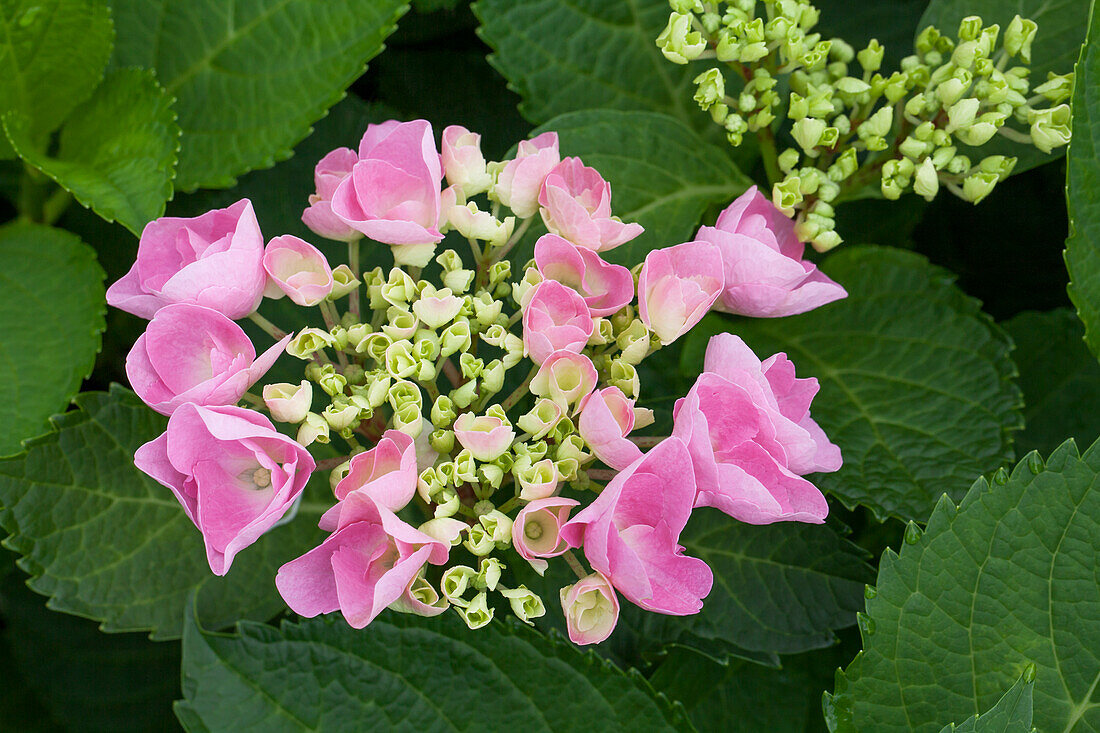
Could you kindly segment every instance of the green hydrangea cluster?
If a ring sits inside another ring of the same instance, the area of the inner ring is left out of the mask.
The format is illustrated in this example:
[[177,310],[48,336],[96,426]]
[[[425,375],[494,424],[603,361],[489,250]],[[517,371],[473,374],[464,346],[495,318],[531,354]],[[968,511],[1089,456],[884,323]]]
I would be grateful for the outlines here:
[[[813,30],[821,13],[807,0],[737,0],[722,3],[699,0],[669,0],[673,12],[657,43],[665,57],[677,64],[709,59],[721,62],[697,75],[695,102],[726,130],[730,145],[739,146],[746,132],[757,134],[775,205],[796,219],[798,236],[823,252],[843,241],[835,228],[833,205],[877,182],[883,197],[894,200],[909,190],[931,201],[943,187],[968,202],[979,203],[1012,171],[1017,159],[995,154],[978,159],[974,151],[998,134],[1048,153],[1069,142],[1072,74],[1053,74],[1032,88],[1030,74],[1031,46],[1038,30],[1036,22],[1016,16],[1004,31],[974,15],[963,19],[954,40],[931,26],[919,33],[914,54],[903,59],[899,71],[881,71],[884,49],[875,39],[859,52],[840,38],[825,39]],[[790,121],[789,134],[795,144],[779,152],[775,132],[784,118]],[[1029,127],[1026,134],[1006,125],[1010,119]]]

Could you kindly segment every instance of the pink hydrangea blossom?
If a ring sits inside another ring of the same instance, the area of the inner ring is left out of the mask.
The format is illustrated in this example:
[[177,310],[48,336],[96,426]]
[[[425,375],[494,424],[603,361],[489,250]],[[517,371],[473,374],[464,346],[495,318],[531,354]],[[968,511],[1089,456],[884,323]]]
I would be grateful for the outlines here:
[[568,636],[573,643],[583,645],[600,643],[608,638],[617,624],[620,609],[617,595],[613,586],[606,576],[597,572],[580,579],[577,583],[562,588],[559,595],[566,621]]
[[513,428],[498,417],[488,415],[476,416],[471,412],[465,412],[458,416],[453,425],[455,436],[462,447],[469,450],[475,459],[484,462],[494,461],[509,449],[515,436]]
[[690,242],[670,247],[651,251],[647,256],[639,277],[639,313],[642,320],[660,339],[663,344],[670,344],[684,334],[702,319],[722,292],[722,261],[719,249],[710,243],[700,242]]
[[556,281],[573,289],[582,296],[592,316],[609,316],[631,302],[634,296],[634,280],[627,268],[606,262],[594,251],[581,247],[577,247],[562,237],[552,234],[545,234],[536,242],[534,256],[537,268],[544,278]]
[[523,336],[525,348],[531,359],[537,364],[541,364],[555,351],[567,351],[578,353],[582,350],[593,333],[594,323],[584,299],[573,289],[552,280],[546,280],[536,286],[523,312]]
[[381,506],[391,511],[398,511],[408,504],[416,490],[418,475],[415,444],[413,438],[399,430],[387,430],[373,448],[352,457],[348,473],[333,489],[337,500],[344,500],[352,493],[359,492],[369,496]]
[[847,296],[845,289],[825,275],[813,263],[803,259],[804,245],[795,234],[793,221],[781,212],[753,186],[734,201],[720,214],[715,227],[701,227],[696,235],[696,240],[713,243],[720,249],[724,267],[724,289],[715,309],[742,315],[760,317],[779,317],[802,313]]
[[159,309],[127,355],[125,369],[132,387],[141,399],[158,413],[169,415],[185,402],[203,405],[226,405],[236,403],[249,388],[265,374],[285,348],[291,337],[287,336],[257,358],[253,345],[241,327],[217,311],[196,305],[176,304]]
[[575,500],[559,497],[535,499],[523,507],[517,515],[513,525],[512,542],[518,554],[530,563],[541,576],[549,565],[544,558],[555,557],[565,552],[569,547],[560,536],[561,527],[567,522],[569,511],[580,503]]
[[332,271],[324,255],[314,246],[295,236],[285,235],[272,239],[268,244],[263,257],[263,267],[269,279],[265,294],[269,298],[278,299],[286,295],[296,304],[307,307],[316,305],[329,296],[333,287]]
[[384,609],[396,603],[399,610],[407,610],[410,589],[427,563],[441,565],[447,561],[450,543],[432,537],[410,526],[362,492],[353,492],[337,505],[332,533],[322,544],[279,568],[275,581],[277,589],[289,607],[301,616],[309,617],[340,610],[350,627],[364,628]]
[[698,492],[696,506],[713,506],[746,523],[763,524],[781,521],[823,522],[829,510],[822,492],[799,474],[820,470],[833,471],[840,467],[840,453],[809,415],[809,403],[817,389],[816,380],[796,380],[791,365],[784,355],[777,355],[762,365],[738,337],[726,333],[712,338],[707,354],[707,367],[685,398],[675,405],[673,433],[689,446]]
[[339,184],[343,182],[359,159],[355,151],[345,147],[339,147],[325,155],[316,165],[314,175],[316,192],[308,197],[309,206],[302,214],[302,222],[319,236],[336,241],[352,241],[362,238],[362,233],[351,227],[333,213],[330,203]]
[[452,125],[443,129],[441,159],[447,182],[453,186],[459,186],[464,194],[468,197],[487,190],[493,181],[487,170],[487,164],[480,147],[481,136],[458,125]]
[[598,458],[612,468],[623,470],[643,455],[641,450],[626,437],[633,429],[635,421],[634,400],[629,399],[618,387],[611,386],[592,392],[579,403],[578,432]]
[[593,569],[603,574],[627,599],[646,610],[673,615],[696,614],[702,608],[702,600],[710,591],[713,580],[712,571],[703,560],[683,555],[678,540],[692,510],[696,493],[691,458],[686,445],[675,436],[663,441],[616,476],[593,502],[562,527],[561,535],[571,547],[581,546]]
[[279,521],[296,502],[316,464],[306,449],[278,432],[267,418],[255,411],[233,406],[204,407],[188,403],[178,408],[169,419],[167,431],[135,451],[134,462],[138,468],[171,490],[182,505],[188,517],[202,532],[211,571],[219,576],[227,573],[235,556]]
[[507,162],[500,171],[492,190],[493,196],[505,206],[510,208],[517,217],[523,219],[533,216],[539,210],[539,196],[544,180],[549,173],[560,161],[557,132],[545,132],[531,139],[519,142],[516,158]]
[[361,141],[358,152],[359,160],[334,192],[331,205],[333,213],[352,228],[379,242],[395,245],[435,244],[443,238],[437,227],[440,218],[442,170],[430,123],[423,119],[405,123],[394,121],[369,126]]
[[578,246],[597,251],[610,250],[640,235],[644,229],[637,223],[626,224],[611,215],[611,187],[596,170],[583,164],[579,158],[569,157],[564,159],[550,171],[543,183],[538,200],[542,217],[547,229]]
[[140,238],[136,262],[126,274],[108,288],[106,295],[108,304],[148,320],[162,307],[174,303],[187,303],[212,308],[232,319],[242,318],[255,311],[262,298],[266,280],[262,264],[264,241],[250,200],[242,199],[228,208],[213,210],[195,218],[160,217],[146,225]]

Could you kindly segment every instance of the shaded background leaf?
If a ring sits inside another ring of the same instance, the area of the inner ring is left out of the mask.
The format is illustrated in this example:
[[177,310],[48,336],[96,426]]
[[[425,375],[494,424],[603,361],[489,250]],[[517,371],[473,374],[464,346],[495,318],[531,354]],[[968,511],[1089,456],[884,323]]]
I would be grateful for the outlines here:
[[323,0],[245,0],[228,4],[213,0],[116,0],[112,7],[119,38],[113,60],[115,66],[142,66],[156,69],[158,79],[175,98],[183,138],[176,184],[181,190],[232,186],[236,177],[252,169],[269,167],[289,156],[294,145],[308,135],[314,122],[344,96],[345,89],[361,74],[367,61],[382,50],[384,41],[408,6],[401,0],[352,0],[336,3]]
[[64,409],[93,365],[104,326],[104,295],[103,272],[95,260],[95,253],[76,236],[60,229],[26,223],[12,223],[0,228],[0,406],[0,456],[18,452],[21,441],[48,430],[47,418]]
[[1029,455],[1010,472],[976,482],[958,507],[945,496],[930,517],[925,533],[909,532],[899,555],[889,550],[882,558],[875,593],[869,598],[861,627],[864,650],[837,679],[837,687],[828,707],[835,713],[834,730],[897,729],[938,732],[944,724],[989,709],[1032,662],[1036,667],[1034,725],[1042,731],[1082,732],[1100,730],[1100,708],[1094,696],[1100,676],[1100,585],[1096,581],[1096,558],[1100,551],[1100,452],[1096,444],[1081,457],[1071,440],[1057,449],[1045,464],[1036,452]]

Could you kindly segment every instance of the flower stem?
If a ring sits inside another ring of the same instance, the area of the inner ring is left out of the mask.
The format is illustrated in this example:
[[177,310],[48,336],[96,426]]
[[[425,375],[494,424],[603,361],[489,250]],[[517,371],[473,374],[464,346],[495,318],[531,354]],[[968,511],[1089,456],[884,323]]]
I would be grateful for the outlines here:
[[562,556],[566,562],[578,577],[578,579],[583,579],[588,575],[583,566],[576,558],[573,554],[571,550],[567,550]]
[[652,448],[670,436],[645,436],[643,437],[633,437],[628,439],[640,448]]
[[269,335],[277,341],[285,337],[287,332],[275,326],[272,322],[260,315],[257,310],[247,317]]
[[[348,242],[348,253],[349,267],[356,278],[361,279],[359,256],[359,238]],[[359,287],[358,286],[349,293],[349,311],[358,322],[361,310]]]
[[340,456],[324,459],[316,462],[316,470],[321,471],[334,469],[349,459],[349,456]]

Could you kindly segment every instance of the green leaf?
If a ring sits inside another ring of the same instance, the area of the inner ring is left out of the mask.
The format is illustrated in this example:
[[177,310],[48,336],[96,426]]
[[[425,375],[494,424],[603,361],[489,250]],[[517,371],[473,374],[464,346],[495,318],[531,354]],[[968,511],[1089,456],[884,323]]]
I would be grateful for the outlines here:
[[[1085,0],[941,0],[931,0],[918,26],[917,32],[932,24],[954,39],[963,17],[978,15],[985,25],[999,23],[1002,34],[1017,13],[1038,23],[1038,31],[1032,46],[1030,82],[1035,86],[1045,81],[1048,73],[1068,74],[1075,61],[1088,24],[1090,2]],[[1058,159],[1065,152],[1065,148],[1056,149],[1049,155],[1032,146],[1013,142],[998,135],[986,145],[971,149],[963,146],[960,151],[973,157],[979,154],[983,157],[995,154],[1018,157],[1013,173],[1017,174],[1039,165]],[[1009,124],[1026,134],[1027,128],[1010,121]],[[1077,80],[1078,90],[1083,87],[1080,75]]]
[[889,549],[882,558],[875,594],[870,594],[860,625],[865,649],[837,679],[837,690],[825,707],[837,730],[890,730],[939,731],[945,721],[957,720],[990,708],[1031,663],[1035,665],[1035,726],[1042,731],[1086,732],[1100,730],[1100,586],[1096,578],[1096,559],[1100,552],[1100,448],[1096,444],[1081,457],[1073,441],[1066,441],[1044,464],[1037,453],[1028,454],[1010,474],[998,472],[992,482],[979,478],[958,507],[946,496],[938,503],[922,535],[911,526],[899,556]]
[[1100,434],[1100,365],[1083,342],[1084,328],[1069,308],[1043,312],[1024,312],[1002,324],[1017,346],[1012,355],[1020,371],[1019,382],[1024,394],[1025,429],[1016,437],[1018,453],[1033,450],[1046,454],[1053,450],[1069,435],[1082,444],[1091,444]]
[[639,264],[650,250],[690,240],[707,206],[727,204],[753,184],[733,164],[725,151],[706,142],[682,122],[661,113],[591,110],[561,115],[531,133],[553,130],[558,131],[562,155],[580,156],[585,164],[595,168],[611,183],[613,213],[626,221],[640,223],[646,230],[642,235],[608,253],[609,260],[628,265]]
[[[17,675],[48,711],[48,716],[63,724],[67,731],[135,731],[168,730],[173,726],[172,703],[179,691],[180,648],[178,644],[151,642],[136,634],[110,635],[98,631],[96,623],[47,610],[44,599],[24,587],[25,576],[17,573],[0,584],[0,608],[3,618],[0,647],[6,647],[12,661],[4,667],[4,675]],[[13,719],[4,717],[5,723],[14,724]]]
[[940,733],[1028,733],[1032,732],[1032,702],[1034,678],[1033,668],[1029,667],[1017,681],[991,709],[979,715],[975,715],[958,725],[952,723],[941,729]]
[[510,83],[511,88],[524,99],[519,110],[532,122],[542,123],[564,113],[593,108],[604,108],[669,113],[688,125],[701,129],[711,125],[710,117],[700,111],[692,99],[694,88],[692,80],[700,70],[667,62],[654,41],[668,21],[670,10],[667,0],[628,0],[620,3],[601,0],[481,0],[472,6],[481,23],[479,35],[494,51],[489,60]]
[[95,0],[9,0],[0,7],[0,22],[3,26],[3,40],[0,44],[0,112],[16,111],[28,118],[36,147],[44,147],[48,133],[57,128],[73,108],[89,96],[101,79],[110,54],[114,36],[108,4]]
[[711,316],[692,334],[684,352],[684,368],[698,371],[708,336],[717,331],[731,330],[744,338],[760,358],[786,351],[802,377],[815,376],[822,386],[811,407],[813,416],[842,451],[845,465],[836,473],[814,475],[811,480],[849,506],[866,505],[878,517],[923,520],[943,492],[960,497],[959,484],[979,472],[992,470],[1012,457],[1012,434],[1021,428],[1021,393],[1012,380],[1017,371],[1009,356],[1011,341],[953,282],[953,276],[916,254],[892,249],[862,246],[843,249],[826,260],[823,270],[848,290],[848,297],[803,315],[774,319],[722,319]]
[[0,228],[0,402],[0,457],[18,451],[22,440],[47,430],[49,416],[64,409],[93,365],[104,326],[104,274],[96,261],[94,251],[73,235],[62,230],[29,223],[13,223]]
[[1075,84],[1072,106],[1073,111],[1072,138],[1067,155],[1067,201],[1070,226],[1070,235],[1066,242],[1065,258],[1070,278],[1068,292],[1085,327],[1085,340],[1093,354],[1100,356],[1100,197],[1095,196],[1100,187],[1100,14],[1093,12],[1090,21],[1088,38],[1075,69]]
[[212,0],[117,0],[112,4],[118,37],[114,65],[155,67],[158,79],[175,98],[183,135],[176,185],[180,190],[233,186],[236,177],[252,169],[269,167],[290,156],[292,147],[310,133],[312,124],[344,96],[344,90],[362,73],[368,60],[382,51],[384,39],[394,30],[396,21],[409,8],[403,0],[349,0],[341,3],[322,0],[253,0],[229,3]]
[[171,195],[180,134],[171,105],[172,100],[157,82],[152,72],[138,69],[123,69],[111,73],[89,100],[75,110],[61,130],[59,148],[55,157],[34,149],[32,121],[22,116],[4,116],[4,127],[12,144],[25,161],[55,180],[81,203],[109,221],[117,220],[137,236],[149,221],[162,215]]
[[716,510],[697,510],[679,540],[687,554],[705,560],[714,572],[714,585],[699,614],[685,617],[673,617],[647,613],[642,615],[640,635],[649,645],[674,643],[695,648],[716,659],[740,649],[754,652],[790,654],[828,646],[835,642],[834,630],[852,626],[862,602],[865,584],[873,581],[874,571],[865,561],[867,554],[828,526],[782,523],[760,526],[741,523]]
[[18,565],[31,575],[30,588],[50,597],[50,608],[99,620],[106,631],[150,631],[154,638],[176,638],[181,632],[186,597],[197,588],[200,612],[214,627],[222,628],[241,618],[268,619],[284,607],[272,582],[278,566],[319,543],[323,535],[315,526],[316,516],[323,507],[304,502],[298,519],[273,530],[237,557],[229,574],[219,579],[209,571],[201,536],[170,491],[133,467],[132,452],[164,430],[165,420],[145,407],[133,393],[115,385],[110,393],[85,392],[75,400],[80,409],[52,418],[57,431],[27,443],[27,454],[0,461],[0,525],[11,534],[4,545],[23,555]]
[[733,660],[724,665],[694,651],[674,647],[649,680],[655,689],[684,705],[698,731],[765,731],[769,733],[802,733],[826,730],[821,714],[821,696],[838,664],[845,660],[839,647],[784,658],[780,669],[771,669],[748,662]]
[[[279,628],[242,622],[234,635],[212,634],[200,629],[192,618],[185,628],[183,647],[183,701],[177,703],[177,714],[187,730],[255,729],[277,731],[313,730],[358,731],[365,728],[414,731],[463,730],[587,731],[592,730],[691,730],[681,708],[670,706],[637,672],[626,673],[590,653],[584,654],[562,641],[548,639],[517,625],[497,622],[471,632],[451,613],[432,619],[387,613],[363,630],[350,629],[340,616],[283,624]],[[306,662],[287,665],[288,658]]]

